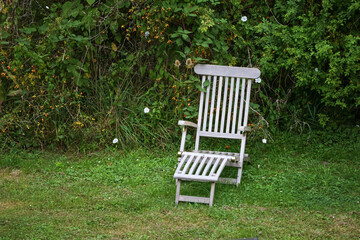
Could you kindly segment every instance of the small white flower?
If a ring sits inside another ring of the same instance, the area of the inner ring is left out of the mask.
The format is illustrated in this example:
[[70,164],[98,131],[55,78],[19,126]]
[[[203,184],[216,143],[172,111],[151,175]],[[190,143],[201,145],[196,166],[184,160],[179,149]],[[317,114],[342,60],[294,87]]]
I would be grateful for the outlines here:
[[144,34],[146,39],[150,34],[149,31],[146,31]]
[[267,143],[267,139],[263,138],[265,139],[262,139],[262,141],[265,145]]
[[110,199],[110,198],[111,197],[107,198]]
[[244,15],[241,19],[241,21],[246,22],[247,21],[247,17],[245,16]]
[[144,113],[149,113],[150,109],[147,107],[144,108]]
[[110,158],[107,159],[110,160]]
[[49,6],[46,6],[46,9],[49,9]]
[[319,71],[318,68],[315,68],[315,71],[318,72]]
[[255,83],[261,83],[262,79],[261,81],[261,78],[256,78],[255,81]]
[[265,179],[265,177],[262,177],[262,179]]
[[101,163],[101,161],[98,161],[98,163]]
[[116,138],[113,139],[113,144],[114,144],[118,143],[118,139]]
[[279,191],[282,193],[284,191]]
[[260,165],[258,165],[258,168],[260,168]]

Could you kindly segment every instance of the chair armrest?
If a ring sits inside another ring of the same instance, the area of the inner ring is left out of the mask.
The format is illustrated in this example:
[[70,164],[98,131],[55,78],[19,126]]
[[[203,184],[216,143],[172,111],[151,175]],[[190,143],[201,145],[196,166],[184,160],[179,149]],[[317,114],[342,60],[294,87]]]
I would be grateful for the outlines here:
[[241,126],[240,128],[239,126],[239,130],[245,132],[250,132],[251,131],[251,127],[247,126],[243,127],[245,126]]
[[179,126],[188,126],[192,127],[197,128],[197,124],[194,123],[189,121],[179,120],[178,123]]
[[181,139],[180,152],[183,152],[185,147],[186,136],[187,132],[187,128],[188,126],[192,127],[197,128],[197,124],[193,123],[189,121],[180,120],[179,122],[178,120],[178,124],[179,126],[183,126],[182,137]]

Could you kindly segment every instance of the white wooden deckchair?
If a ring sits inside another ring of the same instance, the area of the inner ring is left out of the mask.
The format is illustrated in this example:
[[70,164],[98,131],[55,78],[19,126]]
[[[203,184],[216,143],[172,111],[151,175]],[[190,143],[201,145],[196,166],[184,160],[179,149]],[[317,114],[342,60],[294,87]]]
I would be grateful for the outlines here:
[[[194,67],[195,72],[202,77],[202,85],[206,92],[201,92],[197,124],[187,121],[179,121],[178,125],[183,126],[178,165],[174,175],[177,183],[176,196],[175,202],[177,205],[179,201],[205,203],[212,206],[214,197],[215,183],[219,182],[238,185],[240,184],[244,159],[248,157],[245,153],[246,133],[251,130],[247,125],[250,100],[251,85],[253,80],[259,77],[261,73],[258,69],[254,68],[233,67],[216,65],[199,64]],[[240,153],[219,152],[199,150],[200,137],[209,137],[218,138],[237,139],[241,140]],[[180,194],[182,180],[187,180],[205,182],[211,182],[210,197],[185,196]],[[192,127],[196,128],[195,150],[189,152],[184,151],[187,131],[187,127]],[[237,178],[219,178],[225,166],[229,166],[238,168]]]

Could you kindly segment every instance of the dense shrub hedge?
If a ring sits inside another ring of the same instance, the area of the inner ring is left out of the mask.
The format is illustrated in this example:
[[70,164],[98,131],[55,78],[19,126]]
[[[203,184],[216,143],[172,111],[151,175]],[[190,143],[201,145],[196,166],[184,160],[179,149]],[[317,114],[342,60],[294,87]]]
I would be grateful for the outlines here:
[[[241,1],[197,0],[111,0],[63,1],[0,0],[0,60],[1,64],[0,101],[0,122],[2,147],[15,145],[27,147],[64,146],[75,146],[83,143],[98,146],[109,144],[114,137],[118,137],[124,146],[131,143],[162,144],[169,142],[174,135],[176,120],[183,117],[196,120],[196,100],[200,88],[199,79],[193,74],[192,65],[198,62],[242,66],[259,67],[262,72],[262,83],[254,88],[252,108],[261,113],[270,124],[270,130],[289,129],[299,131],[321,127],[335,127],[345,123],[353,126],[359,122],[360,91],[359,69],[360,47],[359,25],[360,3],[355,0],[338,1],[334,0]],[[253,120],[261,125],[261,121],[254,115]],[[146,106],[151,110],[147,115],[143,110]]]

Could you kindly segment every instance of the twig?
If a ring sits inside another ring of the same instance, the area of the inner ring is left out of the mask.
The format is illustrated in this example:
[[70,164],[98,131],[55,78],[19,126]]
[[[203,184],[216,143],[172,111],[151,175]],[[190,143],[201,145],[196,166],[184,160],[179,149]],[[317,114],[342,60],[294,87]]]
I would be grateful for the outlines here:
[[277,19],[270,7],[267,2],[267,0],[265,0],[265,2],[269,9],[271,13],[275,19],[277,23],[283,26],[285,24],[281,24]]
[[247,46],[248,53],[249,63],[250,64],[249,67],[252,67],[251,58],[251,56],[249,46]]
[[268,127],[269,125],[269,124],[266,120],[260,113],[250,106],[248,107],[254,112],[258,114],[267,125]]

